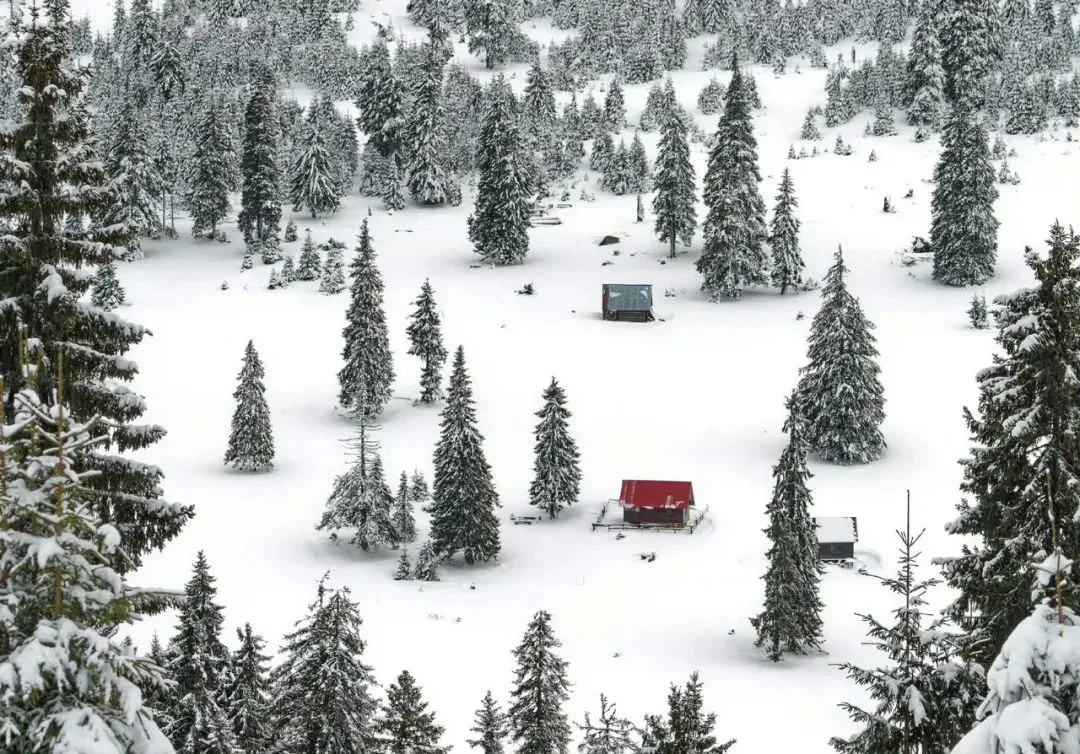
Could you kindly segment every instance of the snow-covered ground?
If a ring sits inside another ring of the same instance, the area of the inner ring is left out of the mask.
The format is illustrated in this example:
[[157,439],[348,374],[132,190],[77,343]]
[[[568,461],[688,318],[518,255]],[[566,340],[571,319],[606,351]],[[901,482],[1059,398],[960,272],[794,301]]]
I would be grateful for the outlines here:
[[[367,657],[384,683],[406,667],[417,677],[453,744],[462,751],[473,711],[489,686],[504,703],[512,678],[512,650],[535,610],[550,610],[575,684],[569,712],[578,721],[604,691],[631,718],[664,710],[668,685],[699,669],[720,738],[737,737],[737,752],[829,751],[828,738],[851,730],[836,702],[863,698],[833,664],[875,661],[856,611],[885,616],[895,605],[874,578],[831,568],[822,583],[827,655],[769,663],[754,646],[749,618],[760,609],[771,470],[783,447],[783,398],[795,384],[818,294],[749,293],[738,303],[710,304],[701,293],[693,263],[701,242],[672,262],[647,223],[634,223],[634,199],[596,191],[596,201],[557,210],[563,225],[532,229],[530,254],[524,266],[476,270],[464,223],[470,208],[409,209],[391,216],[374,205],[370,224],[383,274],[397,377],[394,399],[380,421],[383,458],[392,484],[401,470],[430,472],[439,410],[414,407],[420,363],[406,354],[405,321],[425,276],[435,287],[448,348],[463,343],[478,402],[479,421],[503,505],[503,553],[497,566],[444,569],[439,583],[394,582],[395,552],[364,555],[313,530],[336,474],[346,469],[350,423],[334,411],[347,294],[322,296],[310,282],[268,292],[266,266],[240,273],[242,244],[192,241],[183,222],[180,242],[146,244],[147,259],[119,269],[130,303],[120,311],[155,333],[133,353],[143,369],[135,387],[149,399],[148,420],[165,425],[169,436],[144,454],[165,469],[168,498],[196,505],[197,518],[137,575],[139,584],[178,587],[186,581],[197,550],[206,550],[226,610],[227,630],[248,621],[275,646],[313,598],[317,578],[330,570],[332,584],[350,586],[364,616]],[[802,74],[754,69],[764,106],[756,120],[765,198],[770,207],[782,169],[790,166],[800,203],[801,239],[809,275],[820,280],[840,243],[851,271],[850,284],[877,327],[886,398],[888,455],[869,466],[842,468],[812,462],[815,515],[857,515],[861,549],[881,555],[881,568],[892,572],[906,489],[911,489],[914,524],[925,528],[923,564],[960,546],[941,529],[953,514],[967,438],[960,408],[975,401],[975,372],[990,362],[992,331],[970,329],[965,312],[973,292],[931,284],[927,267],[902,267],[897,252],[929,227],[930,179],[938,141],[914,144],[907,130],[892,138],[863,137],[868,112],[840,130],[856,154],[785,161],[809,104],[824,101],[824,74],[802,62]],[[1011,136],[1021,185],[999,187],[1000,258],[987,298],[1029,283],[1021,252],[1026,243],[1041,248],[1052,220],[1076,223],[1080,144]],[[526,512],[535,409],[552,374],[566,387],[584,472],[582,501],[554,522],[513,527],[508,515]],[[709,505],[708,521],[693,534],[592,532],[589,523],[624,478],[692,479],[699,506]],[[253,338],[263,360],[277,446],[276,469],[267,475],[233,474],[222,467],[236,377],[246,341]],[[651,282],[661,320],[648,325],[602,322],[599,311],[602,282]],[[350,195],[336,217],[294,220],[320,242],[332,236],[352,242],[371,201]],[[712,73],[685,71],[673,75],[681,102],[689,110]],[[133,628],[137,644],[146,647],[151,633],[171,634],[174,617],[166,614]],[[75,13],[91,12],[105,24],[110,10],[100,0],[75,0]],[[648,88],[627,86],[629,120],[636,120]],[[623,238],[615,248],[595,245],[604,233]],[[537,23],[536,38],[545,42],[558,32]],[[704,169],[704,150],[693,147],[699,181]],[[368,35],[367,11],[359,13],[356,34]],[[832,147],[838,130],[828,128],[819,147]],[[897,213],[882,214],[883,196],[891,196]],[[534,297],[514,294],[525,282],[535,285]],[[782,725],[773,712],[776,698],[785,700]],[[698,115],[698,124],[711,133],[715,119]],[[394,25],[409,28],[398,8]]]

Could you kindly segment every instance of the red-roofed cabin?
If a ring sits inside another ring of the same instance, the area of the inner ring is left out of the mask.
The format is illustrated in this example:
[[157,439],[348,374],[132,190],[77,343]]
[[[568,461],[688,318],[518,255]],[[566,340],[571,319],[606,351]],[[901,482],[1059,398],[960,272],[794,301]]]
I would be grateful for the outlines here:
[[619,501],[623,509],[623,523],[680,526],[685,526],[689,519],[689,509],[695,505],[692,483],[684,481],[623,480]]

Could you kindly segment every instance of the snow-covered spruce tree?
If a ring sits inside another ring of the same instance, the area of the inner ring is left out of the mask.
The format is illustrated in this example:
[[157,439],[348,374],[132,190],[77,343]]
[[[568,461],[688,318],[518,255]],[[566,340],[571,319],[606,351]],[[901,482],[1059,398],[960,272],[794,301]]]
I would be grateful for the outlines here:
[[611,83],[605,96],[603,108],[603,122],[606,129],[611,132],[618,133],[626,127],[626,113],[624,92],[618,78],[615,78]]
[[924,625],[927,592],[939,582],[935,579],[920,580],[917,575],[917,544],[923,533],[911,534],[909,510],[907,527],[898,533],[901,543],[897,575],[893,578],[882,578],[882,583],[901,603],[893,611],[894,623],[888,627],[870,615],[859,615],[868,627],[869,643],[888,658],[888,666],[866,669],[847,663],[840,666],[851,680],[868,692],[875,705],[871,711],[846,702],[840,705],[861,729],[848,738],[833,737],[829,743],[841,754],[880,754],[884,752],[947,752],[972,723],[978,700],[977,686],[982,677],[981,667],[954,660],[953,639],[940,619]]
[[976,293],[972,298],[970,306],[967,312],[971,326],[976,329],[984,329],[988,327],[989,323],[989,313],[984,294]]
[[302,245],[296,272],[296,280],[303,281],[313,281],[319,279],[321,272],[321,262],[318,251],[309,229],[305,235],[305,239]]
[[439,559],[431,540],[427,540],[421,547],[419,551],[413,573],[413,579],[420,581],[439,581],[438,572]]
[[944,78],[943,96],[951,107],[966,113],[976,113],[985,102],[987,80],[995,55],[990,5],[983,0],[952,0],[942,19],[940,28],[941,62]]
[[170,707],[171,722],[167,732],[178,754],[242,754],[228,718],[222,706],[223,683],[229,660],[229,654],[220,637],[223,620],[222,607],[215,602],[217,591],[204,554],[201,550],[195,561],[192,577],[185,586],[185,599],[181,605],[177,633],[173,640],[173,660],[170,669],[180,695]]
[[774,207],[773,216],[769,226],[769,243],[772,249],[771,279],[773,286],[781,288],[781,294],[785,294],[789,287],[798,291],[803,284],[802,275],[805,268],[799,245],[799,232],[801,223],[795,214],[795,209],[798,205],[790,175],[789,169],[785,167]]
[[549,76],[545,70],[540,66],[539,61],[534,61],[527,74],[526,86],[523,94],[521,111],[522,125],[540,148],[548,145],[550,139],[554,134],[558,118],[558,114]]
[[513,652],[516,662],[514,687],[511,693],[512,702],[507,715],[512,740],[517,744],[519,754],[567,754],[571,737],[571,727],[562,708],[569,696],[570,683],[567,677],[567,662],[554,652],[562,644],[553,633],[550,613],[541,609],[532,618],[519,645]]
[[287,223],[284,230],[282,240],[286,243],[291,243],[297,241],[298,239],[297,227],[294,221],[290,219]]
[[555,518],[563,508],[577,502],[580,492],[581,473],[577,445],[569,433],[568,420],[572,414],[566,407],[566,393],[554,377],[542,396],[545,405],[535,414],[540,419],[535,430],[534,461],[534,477],[529,488],[530,504],[539,507],[548,513],[550,518]]
[[193,221],[192,232],[196,237],[215,237],[218,225],[228,216],[231,209],[229,194],[233,187],[235,171],[233,164],[235,157],[231,136],[221,111],[222,103],[218,101],[209,101],[205,107],[195,131],[196,136],[191,171],[187,184],[186,202]]
[[[14,752],[85,751],[90,734],[98,733],[93,750],[99,754],[172,754],[172,749],[144,700],[166,691],[163,671],[120,644],[114,634],[115,626],[141,618],[146,596],[135,591],[108,564],[115,559],[123,560],[123,537],[114,524],[102,518],[88,502],[93,493],[83,483],[86,475],[68,463],[101,439],[97,416],[86,423],[76,423],[62,402],[53,407],[44,406],[30,389],[13,396],[16,423],[0,425],[0,539],[0,600],[6,606],[0,621],[0,717],[4,722],[4,750]],[[18,19],[12,24],[20,42],[25,42],[20,24],[44,23],[31,16],[29,23]]]
[[801,139],[811,141],[821,141],[822,135],[816,124],[816,116],[811,110],[806,116],[801,131]]
[[769,565],[763,578],[765,582],[764,610],[751,621],[757,633],[755,645],[763,648],[771,661],[779,662],[785,653],[803,654],[820,649],[822,638],[822,602],[819,595],[819,581],[822,573],[814,524],[809,512],[813,500],[806,483],[812,476],[806,465],[807,446],[798,401],[789,401],[789,417],[786,424],[788,443],[773,471],[774,485],[772,498],[766,510],[770,522],[765,531],[771,545],[766,555]]
[[[970,639],[964,655],[988,666],[1013,629],[1032,611],[1030,564],[1053,550],[1053,534],[1046,513],[1046,492],[1050,489],[1058,516],[1058,539],[1062,547],[1072,552],[1080,540],[1080,525],[1075,516],[1080,507],[1080,486],[1076,482],[1076,469],[1080,467],[1080,387],[1075,376],[1080,373],[1080,237],[1056,224],[1051,228],[1048,254],[1043,258],[1029,250],[1026,259],[1037,285],[996,299],[997,340],[1003,355],[995,356],[990,367],[979,372],[979,413],[964,412],[974,444],[969,457],[963,461],[964,477],[961,488],[967,497],[958,505],[959,516],[947,527],[950,533],[981,540],[962,547],[958,556],[942,559],[946,583],[960,594],[946,613]],[[1068,606],[1077,605],[1077,594],[1068,594]]]
[[626,754],[637,750],[637,746],[631,738],[634,727],[629,721],[618,716],[615,704],[609,702],[605,695],[600,694],[600,714],[594,725],[586,711],[584,715],[584,722],[576,725],[582,732],[582,740],[578,747],[579,754]]
[[425,279],[418,297],[406,331],[410,344],[407,354],[419,357],[422,361],[420,404],[433,404],[441,398],[442,370],[448,355],[441,335],[441,319],[434,302],[434,292],[429,280]]
[[399,481],[398,489],[395,496],[392,517],[392,522],[398,539],[403,543],[411,543],[415,541],[417,536],[412,502],[410,499],[408,477],[406,472],[402,471]]
[[413,567],[408,552],[408,548],[402,548],[397,567],[393,577],[397,581],[414,580]]
[[[11,243],[0,244],[0,299],[6,300],[8,312],[18,311],[21,327],[0,327],[0,389],[5,422],[15,421],[14,396],[28,386],[30,374],[43,404],[51,409],[62,394],[74,421],[86,421],[98,414],[111,452],[100,446],[79,446],[70,460],[73,473],[102,472],[83,477],[83,483],[94,492],[86,499],[95,517],[118,525],[123,532],[123,553],[111,546],[104,550],[111,567],[123,575],[138,567],[146,554],[160,549],[178,534],[194,510],[162,500],[160,468],[118,454],[151,446],[166,434],[160,425],[138,425],[145,404],[127,385],[137,373],[137,363],[126,353],[149,333],[145,328],[104,312],[83,298],[93,281],[79,269],[116,260],[115,245],[126,242],[121,229],[102,225],[89,233],[75,233],[64,218],[96,216],[113,201],[99,159],[91,149],[88,115],[83,97],[88,71],[69,66],[69,20],[65,3],[35,1],[18,6],[24,11],[10,20],[6,38],[19,111],[0,132],[0,179],[5,199],[0,204],[0,220]],[[62,359],[65,352],[78,357]]]
[[476,738],[465,741],[471,748],[479,749],[480,754],[504,754],[505,748],[505,742],[509,732],[507,726],[506,716],[494,699],[492,693],[489,688],[481,701],[481,705],[474,714],[474,723],[470,731]]
[[282,287],[286,287],[296,279],[296,270],[292,255],[287,255],[282,265],[280,272],[280,281]]
[[407,186],[414,201],[427,205],[438,205],[447,202],[457,194],[452,177],[446,168],[447,150],[445,131],[447,127],[442,102],[442,85],[446,54],[442,46],[429,42],[425,47],[425,57],[420,71],[415,80],[404,127],[405,137]]
[[393,364],[383,303],[383,283],[381,274],[375,264],[375,251],[371,238],[367,218],[362,223],[355,256],[350,268],[350,304],[346,314],[346,325],[343,331],[344,346],[342,354],[344,365],[338,374],[339,392],[339,405],[348,408],[362,400],[364,408],[374,416],[381,412],[390,398],[394,375]]
[[445,407],[441,413],[440,436],[433,457],[435,469],[431,510],[431,536],[435,552],[444,559],[461,551],[467,564],[497,558],[500,548],[499,521],[495,512],[499,502],[482,444],[483,438],[477,427],[471,382],[466,370],[464,348],[459,346],[455,353]]
[[249,341],[245,349],[243,366],[238,376],[238,385],[233,395],[236,402],[228,445],[224,458],[224,463],[241,471],[267,471],[273,468],[274,446],[269,408],[266,402],[263,381],[265,374],[264,368],[252,341]]
[[521,34],[519,26],[521,3],[517,0],[464,0],[464,19],[469,52],[483,56],[486,68],[491,69],[502,65],[508,61],[512,45]]
[[629,191],[635,193],[645,193],[653,190],[654,182],[653,168],[650,164],[639,132],[635,132],[627,153],[627,160],[629,183]]
[[140,240],[159,229],[160,221],[156,205],[160,190],[161,179],[150,152],[150,136],[145,117],[129,100],[125,100],[110,131],[109,142],[103,166],[109,179],[111,201],[101,214],[100,225],[118,228],[127,240],[128,257],[140,258]]
[[320,213],[335,213],[339,207],[341,186],[335,165],[327,147],[326,127],[317,116],[310,118],[303,130],[300,145],[291,169],[289,196],[294,211],[309,210],[313,219]]
[[376,685],[372,669],[362,661],[366,645],[359,635],[362,619],[347,587],[334,591],[325,586],[326,576],[319,582],[317,599],[309,607],[309,615],[297,623],[294,631],[286,635],[282,649],[285,659],[272,673],[274,724],[271,740],[275,742],[273,751],[306,754],[321,752],[340,754],[380,750],[375,726],[378,707],[371,690]]
[[250,623],[245,623],[243,629],[237,628],[236,633],[240,643],[239,649],[232,655],[222,694],[225,701],[225,708],[238,744],[245,753],[264,751],[268,745],[271,726],[270,690],[268,665],[270,657],[264,653],[265,640],[253,631]]
[[666,716],[656,715],[645,715],[645,727],[642,731],[642,747],[649,747],[659,754],[680,754],[684,752],[697,752],[701,754],[725,754],[736,742],[735,738],[719,744],[713,732],[717,714],[703,712],[704,703],[702,691],[703,687],[696,671],[688,679],[685,689],[672,685],[668,697],[668,710]]
[[662,126],[654,177],[655,196],[651,207],[656,218],[654,229],[660,240],[669,244],[669,258],[676,258],[676,241],[690,246],[697,223],[695,172],[690,160],[689,144],[687,139],[688,127],[681,112],[672,107],[667,113]]
[[328,248],[326,259],[321,271],[319,291],[332,296],[346,289],[346,283],[343,256],[343,250],[334,246]]
[[704,246],[696,265],[703,277],[702,288],[714,300],[739,298],[744,287],[767,284],[768,280],[768,257],[765,245],[768,235],[765,204],[758,189],[761,178],[757,161],[757,144],[753,132],[753,120],[745,78],[733,60],[733,75],[725,95],[725,108],[719,122],[704,181],[703,198],[707,211],[704,227]]
[[278,160],[279,146],[279,128],[274,106],[272,83],[265,77],[253,85],[245,108],[243,141],[240,167],[241,177],[241,209],[238,216],[238,226],[246,240],[257,239],[263,242],[277,234],[281,218],[281,178]]
[[446,754],[451,747],[439,745],[445,729],[435,722],[435,713],[427,711],[428,705],[422,698],[421,690],[412,675],[404,669],[386,691],[387,699],[383,706],[382,713],[376,724],[376,732],[387,754]]
[[997,230],[999,224],[994,214],[994,203],[998,196],[989,149],[989,138],[986,130],[976,114],[954,107],[947,115],[941,138],[942,148],[934,173],[934,186],[931,204],[932,217],[929,240],[933,251],[933,278],[938,282],[952,286],[981,285],[993,276],[997,253]]
[[910,125],[934,127],[939,124],[944,113],[944,72],[942,68],[941,47],[938,35],[942,17],[941,6],[933,2],[920,3],[911,46],[906,63],[906,72],[903,89],[907,120]]
[[801,369],[796,401],[805,420],[809,448],[824,460],[839,464],[868,463],[880,457],[886,446],[879,427],[884,419],[884,400],[877,362],[876,340],[872,334],[873,324],[865,316],[857,299],[847,289],[842,251],[838,248],[833,265],[825,276],[822,292],[822,304],[812,323],[808,340],[808,364]]
[[723,106],[723,100],[725,89],[723,85],[714,77],[701,89],[697,101],[698,108],[704,115],[714,115],[720,112]]
[[[523,162],[524,154],[518,129],[514,96],[505,79],[500,75],[490,84],[485,93],[486,104],[477,157],[479,176],[474,210],[468,219],[468,236],[484,263],[503,265],[523,262],[529,247],[528,231],[531,189]],[[490,0],[497,3],[505,0]]]
[[102,265],[95,274],[91,296],[91,302],[94,306],[106,311],[114,309],[125,302],[125,292],[117,277],[115,262],[109,261]]

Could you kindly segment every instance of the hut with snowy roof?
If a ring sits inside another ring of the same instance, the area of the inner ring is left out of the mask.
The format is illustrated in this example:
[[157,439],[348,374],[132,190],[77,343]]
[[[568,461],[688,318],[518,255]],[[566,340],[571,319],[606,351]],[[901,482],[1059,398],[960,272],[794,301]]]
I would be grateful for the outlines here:
[[842,517],[817,517],[813,519],[815,524],[818,543],[818,555],[821,562],[849,564],[854,561],[854,544],[858,541],[857,522],[856,517],[844,516]]
[[652,311],[653,303],[652,288],[651,284],[602,284],[602,312],[604,320],[642,322],[651,322],[654,318]]
[[692,482],[686,481],[623,480],[620,494],[619,503],[623,510],[623,522],[627,524],[680,527],[686,526],[689,521],[689,511],[695,504]]

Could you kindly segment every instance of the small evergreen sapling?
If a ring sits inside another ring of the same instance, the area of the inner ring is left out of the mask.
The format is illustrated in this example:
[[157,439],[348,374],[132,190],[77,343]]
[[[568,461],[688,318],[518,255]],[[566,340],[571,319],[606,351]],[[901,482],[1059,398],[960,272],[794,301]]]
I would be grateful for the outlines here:
[[722,108],[725,88],[714,76],[702,89],[699,94],[697,101],[698,108],[704,115],[714,115],[720,112]]
[[402,471],[394,504],[393,515],[393,524],[399,540],[404,543],[413,543],[416,538],[416,530],[412,504],[409,493],[408,478],[406,472]]
[[422,545],[417,557],[413,576],[416,580],[423,581],[439,581],[438,570],[439,560],[432,541],[428,540]]
[[474,714],[474,725],[470,730],[477,738],[467,740],[467,744],[471,747],[479,750],[479,754],[504,754],[505,748],[505,742],[508,735],[507,718],[495,700],[489,688],[481,702],[481,706]]
[[410,316],[410,322],[406,330],[410,345],[407,353],[419,357],[422,361],[420,404],[433,404],[442,397],[441,387],[442,370],[448,355],[442,340],[441,329],[441,319],[434,302],[434,293],[429,280],[425,279],[420,294],[415,302],[415,310]]
[[570,684],[567,677],[567,662],[554,653],[561,643],[553,633],[550,613],[541,609],[533,616],[519,645],[513,652],[516,662],[514,687],[511,693],[512,703],[507,713],[512,739],[517,744],[519,754],[567,754],[572,731],[562,708],[569,696]]
[[565,392],[554,377],[542,395],[544,406],[535,414],[540,420],[535,429],[534,466],[534,477],[529,490],[530,504],[539,507],[547,512],[550,518],[555,518],[563,508],[577,502],[580,492],[581,475],[577,445],[569,433],[568,420],[571,414],[565,406],[566,398]]
[[91,296],[91,304],[106,311],[110,311],[125,302],[125,292],[117,277],[115,263],[110,261],[100,267],[95,275]]
[[576,725],[582,732],[582,740],[577,747],[580,754],[626,754],[639,750],[631,738],[635,727],[629,721],[618,716],[615,704],[609,702],[605,695],[600,694],[600,712],[595,724],[591,721],[587,710],[584,715],[584,722]]
[[414,503],[421,503],[427,501],[430,497],[430,491],[426,480],[421,470],[415,469],[410,479],[409,496],[410,501]]
[[397,678],[386,690],[387,697],[381,716],[376,725],[376,733],[389,754],[447,754],[450,748],[439,744],[445,728],[436,724],[434,712],[427,711],[428,704],[422,700],[421,691],[409,671],[402,671]]
[[346,284],[343,256],[343,250],[335,246],[328,248],[326,260],[322,268],[319,291],[329,295],[334,295],[345,290]]
[[287,255],[282,266],[279,277],[281,287],[286,287],[296,279],[296,270],[292,255]]
[[801,139],[809,141],[821,141],[822,135],[816,123],[816,119],[813,112],[808,112],[804,120],[801,132]]
[[262,381],[265,374],[263,366],[252,341],[245,348],[244,363],[238,378],[239,384],[233,396],[237,403],[232,420],[232,427],[227,450],[224,457],[224,463],[242,471],[256,472],[269,470],[273,468],[274,448],[270,415],[265,396],[265,388]]
[[282,287],[278,272],[276,269],[272,270],[268,279],[267,288],[269,290],[276,290]]
[[976,329],[986,329],[989,325],[989,317],[987,304],[984,294],[977,293],[972,297],[971,304],[967,312],[972,327]]
[[298,230],[296,224],[290,219],[285,227],[283,241],[287,243],[291,243],[298,240]]
[[408,548],[402,548],[401,554],[399,558],[397,568],[394,575],[394,580],[400,581],[413,579],[413,567],[409,557]]
[[313,281],[319,279],[321,271],[321,263],[319,253],[311,234],[310,229],[306,233],[296,271],[296,280],[303,281]]

